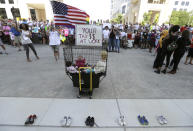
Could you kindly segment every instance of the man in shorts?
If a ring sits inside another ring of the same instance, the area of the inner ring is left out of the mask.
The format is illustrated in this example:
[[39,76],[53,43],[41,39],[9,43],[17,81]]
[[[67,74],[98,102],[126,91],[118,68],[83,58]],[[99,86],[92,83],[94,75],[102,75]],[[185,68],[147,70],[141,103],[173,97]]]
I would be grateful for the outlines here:
[[14,23],[13,25],[12,23],[12,27],[10,31],[11,31],[14,36],[14,43],[13,41],[14,45],[18,46],[19,50],[17,51],[21,51],[21,39],[20,38],[21,34],[19,30]]

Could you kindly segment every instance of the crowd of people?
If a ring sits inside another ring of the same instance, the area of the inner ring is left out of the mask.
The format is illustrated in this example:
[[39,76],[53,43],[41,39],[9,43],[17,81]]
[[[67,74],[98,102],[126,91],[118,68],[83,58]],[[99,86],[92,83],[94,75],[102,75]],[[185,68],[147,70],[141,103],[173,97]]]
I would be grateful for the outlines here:
[[[168,73],[175,74],[178,68],[178,65],[181,59],[184,55],[187,50],[188,54],[184,63],[193,65],[193,45],[192,41],[193,27],[187,25],[183,26],[173,25],[164,25],[159,26],[155,24],[151,25],[131,24],[121,25],[123,24],[115,24],[113,25],[108,23],[108,26],[103,23],[103,46],[105,46],[109,52],[115,52],[120,53],[120,48],[133,48],[148,49],[151,54],[153,52],[156,57],[154,62],[153,67],[158,74],[167,72],[168,67],[173,66],[173,69]],[[0,45],[2,48],[2,52],[0,49],[0,54],[8,54],[6,50],[5,43],[13,46],[18,48],[18,51],[21,51],[23,46],[26,53],[27,61],[31,62],[29,55],[29,49],[31,49],[35,55],[37,59],[40,59],[38,55],[33,44],[33,43],[37,43],[48,44],[52,47],[56,62],[59,58],[59,48],[60,44],[64,44],[71,43],[73,46],[75,43],[75,33],[74,28],[59,27],[55,27],[53,22],[45,21],[20,20],[21,21],[10,20],[4,19],[0,21]],[[173,60],[170,63],[170,59],[173,54]],[[165,67],[163,70],[161,69],[165,63]]]
[[48,44],[52,47],[56,61],[59,59],[59,46],[60,44],[71,43],[75,44],[74,33],[74,29],[72,28],[67,28],[59,27],[55,27],[53,22],[45,21],[41,21],[21,20],[19,21],[4,19],[0,21],[0,47],[1,45],[3,51],[0,50],[0,54],[8,54],[6,50],[5,44],[11,45],[18,48],[18,51],[22,51],[22,45],[23,45],[25,52],[26,50],[27,61],[31,63],[31,60],[29,56],[29,49],[31,48],[37,59],[39,59],[39,58],[33,44],[34,43]]
[[[166,74],[168,67],[173,68],[169,73],[171,74],[175,74],[178,68],[181,59],[184,55],[187,50],[188,54],[186,58],[185,65],[189,64],[193,65],[193,27],[187,25],[183,26],[175,25],[164,25],[160,26],[156,25],[149,25],[143,26],[139,24],[134,24],[136,25],[124,25],[126,26],[120,25],[113,26],[111,27],[105,26],[103,32],[103,39],[104,45],[108,45],[107,50],[111,52],[112,51],[120,52],[120,47],[127,48],[135,48],[148,49],[151,54],[153,48],[154,50],[153,54],[157,56],[154,62],[153,67],[155,69],[155,73],[156,73],[160,74],[161,72],[165,74]],[[161,71],[161,67],[165,64],[165,68]],[[170,59],[173,54],[173,58],[171,62],[170,63]],[[163,62],[166,60],[166,63]]]

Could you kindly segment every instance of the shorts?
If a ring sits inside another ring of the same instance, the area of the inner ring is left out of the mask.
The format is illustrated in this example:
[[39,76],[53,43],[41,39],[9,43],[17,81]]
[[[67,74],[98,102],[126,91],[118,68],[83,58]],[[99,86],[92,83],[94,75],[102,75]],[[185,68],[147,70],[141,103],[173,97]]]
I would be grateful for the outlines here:
[[18,43],[17,44],[21,43],[21,41],[20,36],[15,36],[14,41],[14,43]]
[[188,54],[187,57],[189,57],[193,58],[193,48],[189,48]]
[[51,45],[51,49],[52,48],[54,52],[59,52],[59,45]]

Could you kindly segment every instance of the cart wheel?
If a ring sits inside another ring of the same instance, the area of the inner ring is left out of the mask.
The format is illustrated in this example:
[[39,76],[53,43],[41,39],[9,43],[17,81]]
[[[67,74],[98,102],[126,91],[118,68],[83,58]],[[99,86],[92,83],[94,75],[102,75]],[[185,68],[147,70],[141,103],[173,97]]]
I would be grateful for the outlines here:
[[78,96],[76,97],[80,99],[82,97],[80,95],[76,95]]
[[89,99],[92,99],[92,96],[89,96]]

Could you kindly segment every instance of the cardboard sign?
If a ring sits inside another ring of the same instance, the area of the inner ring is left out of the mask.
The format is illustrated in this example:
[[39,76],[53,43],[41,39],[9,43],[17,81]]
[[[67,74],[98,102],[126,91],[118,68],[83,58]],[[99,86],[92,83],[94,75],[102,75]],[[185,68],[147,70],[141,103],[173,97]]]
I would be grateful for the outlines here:
[[75,36],[76,38],[76,45],[89,46],[102,46],[102,26],[92,25],[76,25],[76,32],[75,30],[76,34]]

